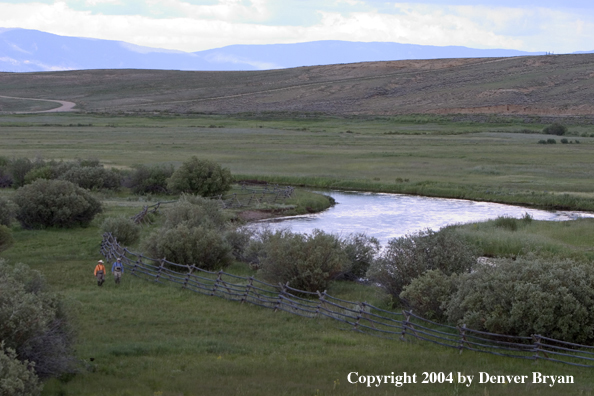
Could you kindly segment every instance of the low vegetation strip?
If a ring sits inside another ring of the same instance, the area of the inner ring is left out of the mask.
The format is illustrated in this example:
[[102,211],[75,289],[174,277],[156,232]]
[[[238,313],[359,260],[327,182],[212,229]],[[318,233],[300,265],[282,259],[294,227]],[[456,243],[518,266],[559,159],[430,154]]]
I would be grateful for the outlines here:
[[459,327],[449,326],[430,321],[405,310],[401,313],[385,310],[364,302],[347,301],[329,295],[325,292],[310,292],[291,288],[286,284],[273,285],[251,277],[244,277],[230,274],[223,271],[213,272],[204,270],[193,265],[181,265],[162,259],[149,258],[122,247],[110,233],[105,233],[101,246],[101,253],[107,260],[122,256],[122,261],[132,275],[153,282],[164,284],[175,283],[188,290],[211,296],[215,296],[242,303],[246,302],[276,311],[280,310],[304,317],[313,318],[327,317],[350,327],[345,328],[372,335],[405,341],[410,340],[421,340],[457,349],[488,353],[501,356],[533,360],[545,360],[594,369],[594,347],[566,342],[535,334],[530,337],[504,335],[470,329],[464,325]]

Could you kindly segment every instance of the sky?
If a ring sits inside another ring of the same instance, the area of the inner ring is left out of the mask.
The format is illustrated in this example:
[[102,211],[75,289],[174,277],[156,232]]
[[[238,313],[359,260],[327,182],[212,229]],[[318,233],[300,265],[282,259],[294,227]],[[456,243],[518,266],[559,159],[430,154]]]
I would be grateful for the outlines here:
[[0,0],[0,28],[17,28],[34,29],[60,35],[125,41],[136,45],[193,52],[236,44],[271,44],[304,42],[322,40],[339,40],[369,42],[392,42],[439,46],[456,45],[484,49],[514,49],[526,51],[546,51],[558,54],[594,50],[594,0],[477,0],[427,0],[411,2],[396,2],[377,0],[70,0]]

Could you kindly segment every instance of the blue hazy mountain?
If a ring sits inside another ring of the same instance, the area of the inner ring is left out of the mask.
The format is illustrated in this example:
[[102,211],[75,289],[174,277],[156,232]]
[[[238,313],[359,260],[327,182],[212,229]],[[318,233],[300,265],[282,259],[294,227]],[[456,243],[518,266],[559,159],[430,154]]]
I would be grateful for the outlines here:
[[156,69],[179,70],[260,70],[331,64],[412,59],[462,58],[483,57],[503,57],[545,54],[542,52],[529,52],[501,49],[476,49],[458,46],[432,46],[378,42],[320,41],[291,44],[247,45],[234,45],[192,53],[139,46],[118,41],[61,36],[40,31],[16,28],[12,29],[0,28],[0,71],[19,72],[94,69]]

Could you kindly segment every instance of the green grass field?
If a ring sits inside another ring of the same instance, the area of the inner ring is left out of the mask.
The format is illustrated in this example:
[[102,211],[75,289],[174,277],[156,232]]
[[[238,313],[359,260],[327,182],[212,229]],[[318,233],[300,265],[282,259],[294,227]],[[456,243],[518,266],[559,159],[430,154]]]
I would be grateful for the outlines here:
[[440,117],[378,117],[362,118],[314,117],[279,119],[272,117],[263,119],[216,116],[157,116],[153,117],[82,115],[61,114],[55,115],[0,116],[0,126],[3,140],[0,155],[8,157],[41,157],[49,159],[97,158],[109,166],[125,168],[135,164],[180,163],[193,155],[214,160],[229,168],[238,178],[261,179],[280,183],[330,188],[391,192],[481,200],[550,208],[594,210],[594,164],[591,160],[594,143],[594,128],[582,125],[570,126],[569,144],[548,144],[542,145],[537,142],[552,136],[538,134],[544,125],[528,124],[512,119],[505,122],[490,123],[452,122]]
[[[73,377],[49,380],[43,395],[402,395],[559,395],[592,395],[594,388],[592,370],[544,362],[534,362],[453,350],[431,344],[381,339],[342,329],[337,322],[321,319],[313,320],[149,283],[126,275],[121,286],[116,288],[111,279],[99,289],[91,273],[99,257],[100,223],[105,216],[133,215],[146,203],[120,194],[100,194],[107,210],[86,229],[30,231],[14,228],[15,245],[0,255],[12,263],[23,262],[43,272],[52,286],[68,299],[76,314],[79,331],[77,353],[87,370]],[[536,133],[545,125],[498,119],[491,123],[455,122],[438,116],[365,117],[357,118],[324,117],[126,116],[80,114],[0,115],[1,156],[53,159],[98,158],[108,166],[125,169],[135,164],[180,163],[193,155],[218,161],[239,178],[254,178],[307,186],[408,193],[485,200],[539,206],[594,210],[594,165],[591,160],[594,143],[592,126],[570,125],[572,144],[540,145],[537,140],[550,137]],[[586,221],[552,224],[536,222],[513,233],[485,224],[467,225],[461,232],[493,236],[482,247],[493,254],[512,256],[529,245],[562,256],[591,259],[592,222]],[[423,372],[461,372],[478,377],[480,371],[495,375],[530,375],[535,370],[547,375],[574,375],[575,385],[474,384],[470,387],[452,384],[410,384],[400,388],[390,385],[369,388],[348,383],[347,375],[354,370],[363,375],[416,373],[420,382]],[[370,286],[337,283],[328,293],[350,300],[366,300],[380,305],[385,298]],[[251,270],[235,264],[231,270],[245,276]]]
[[[382,339],[350,331],[337,322],[326,319],[305,319],[285,313],[196,294],[170,286],[152,284],[125,274],[121,285],[117,288],[110,277],[102,288],[97,287],[92,272],[98,256],[100,237],[98,226],[105,216],[137,213],[141,203],[136,208],[126,199],[112,199],[106,211],[85,229],[30,231],[14,229],[15,245],[0,256],[13,262],[23,262],[43,272],[51,285],[66,298],[76,315],[79,332],[77,354],[87,369],[76,376],[50,380],[45,384],[44,395],[386,395],[396,394],[417,395],[559,395],[592,395],[594,388],[592,370],[545,362],[532,362],[465,351],[461,355],[457,351],[427,343]],[[498,384],[475,384],[469,387],[453,384],[408,384],[401,388],[390,385],[368,387],[348,383],[348,374],[355,371],[362,375],[387,375],[404,372],[416,374],[420,383],[423,372],[460,372],[478,378],[480,371],[493,375],[528,375],[530,379],[534,371],[549,375],[573,375],[574,385]],[[331,295],[350,300],[365,300],[378,305],[386,300],[374,287],[339,282],[328,291]],[[541,225],[534,221],[530,226],[532,232],[553,239],[586,234],[584,238],[592,238],[592,228],[579,223]],[[243,276],[254,273],[246,267],[236,264],[229,270]],[[576,244],[575,249],[582,249],[583,241]]]

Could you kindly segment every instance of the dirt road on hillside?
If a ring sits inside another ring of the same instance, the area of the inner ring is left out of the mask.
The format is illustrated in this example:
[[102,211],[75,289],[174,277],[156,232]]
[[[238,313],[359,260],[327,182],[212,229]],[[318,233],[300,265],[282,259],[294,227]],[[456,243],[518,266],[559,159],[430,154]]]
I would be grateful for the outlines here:
[[42,99],[32,98],[26,98],[18,97],[4,96],[0,95],[0,98],[12,99],[23,100],[28,100],[39,101],[52,102],[60,104],[60,107],[52,108],[54,109],[35,111],[28,111],[10,112],[14,114],[37,113],[62,112],[76,111],[73,108],[77,105],[73,102],[57,100]]

